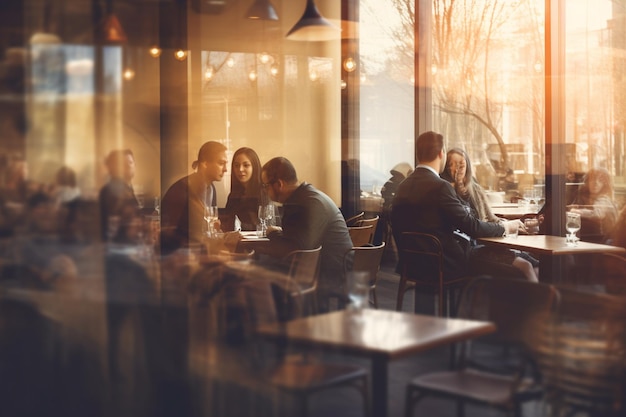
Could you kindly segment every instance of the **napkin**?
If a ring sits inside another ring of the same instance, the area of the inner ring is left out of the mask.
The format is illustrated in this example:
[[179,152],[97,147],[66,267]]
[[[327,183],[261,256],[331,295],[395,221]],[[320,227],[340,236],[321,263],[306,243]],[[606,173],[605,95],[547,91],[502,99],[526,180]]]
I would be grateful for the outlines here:
[[235,215],[234,224],[234,231],[241,231],[241,222],[237,215]]

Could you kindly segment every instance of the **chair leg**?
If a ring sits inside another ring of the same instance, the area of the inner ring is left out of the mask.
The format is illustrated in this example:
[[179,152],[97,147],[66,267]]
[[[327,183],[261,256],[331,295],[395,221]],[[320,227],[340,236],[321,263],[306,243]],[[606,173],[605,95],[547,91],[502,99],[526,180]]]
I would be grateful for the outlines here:
[[377,310],[378,308],[378,303],[377,299],[376,288],[374,288],[371,290],[373,305]]
[[404,294],[406,290],[406,280],[402,276],[398,285],[398,289],[396,305],[396,311],[402,311],[402,307]]

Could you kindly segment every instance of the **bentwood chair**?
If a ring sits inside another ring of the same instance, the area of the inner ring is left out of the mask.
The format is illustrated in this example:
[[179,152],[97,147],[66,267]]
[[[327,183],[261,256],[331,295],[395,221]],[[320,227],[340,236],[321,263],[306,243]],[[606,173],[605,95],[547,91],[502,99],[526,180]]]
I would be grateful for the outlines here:
[[[376,289],[381,260],[385,249],[385,242],[383,242],[377,246],[369,245],[357,247],[353,247],[346,255],[344,259],[344,263],[346,274],[350,271],[364,271],[368,273],[370,278],[370,292],[371,296],[370,303],[374,305],[375,308],[378,308]],[[353,253],[352,266],[350,267],[348,260],[350,258],[349,253]]]
[[317,299],[316,294],[318,283],[320,256],[322,246],[308,250],[296,250],[289,253],[285,259],[289,266],[288,277],[293,285],[294,283],[297,291],[292,292],[291,296],[301,298],[303,302],[308,300],[308,304],[310,312],[317,313]]
[[547,403],[552,409],[551,416],[571,416],[581,414],[589,416],[622,416],[626,415],[626,338],[626,298],[598,293],[585,292],[570,288],[559,288],[560,300],[558,312],[553,319],[545,323],[545,332],[538,349],[540,350],[539,363],[543,374]]
[[373,228],[370,237],[369,245],[375,243],[373,242],[379,220],[379,216],[377,214],[375,217],[368,219],[363,218],[363,219],[358,220],[355,225],[360,227],[365,226],[372,225]]
[[357,214],[346,219],[345,221],[347,226],[349,227],[356,226],[356,223],[363,218],[365,213],[363,212],[361,212]]
[[[463,343],[454,370],[423,374],[412,380],[407,387],[405,411],[406,417],[412,416],[415,405],[428,395],[455,400],[457,404],[457,416],[463,416],[465,402],[492,407],[516,416],[521,416],[521,402],[542,398],[542,392],[539,373],[535,363],[532,348],[537,339],[536,334],[540,324],[549,318],[558,302],[558,291],[549,285],[509,279],[495,279],[482,277],[473,279],[464,290],[459,308],[459,317],[471,320],[492,321],[496,326],[496,332],[479,339],[480,343]],[[485,356],[485,351],[493,354]]]
[[367,225],[365,226],[358,226],[348,227],[349,234],[352,240],[352,247],[358,247],[370,244],[373,240],[374,232],[374,227],[371,225]]
[[[427,290],[435,293],[438,301],[438,316],[444,316],[449,308],[454,316],[454,291],[460,288],[472,278],[468,276],[444,280],[443,257],[443,248],[438,238],[431,234],[416,232],[404,232],[401,236],[401,241],[399,246],[401,263],[399,284],[396,303],[396,310],[401,311],[405,292],[411,288],[415,288],[415,309],[417,313],[418,290]],[[450,298],[452,303],[447,302]]]

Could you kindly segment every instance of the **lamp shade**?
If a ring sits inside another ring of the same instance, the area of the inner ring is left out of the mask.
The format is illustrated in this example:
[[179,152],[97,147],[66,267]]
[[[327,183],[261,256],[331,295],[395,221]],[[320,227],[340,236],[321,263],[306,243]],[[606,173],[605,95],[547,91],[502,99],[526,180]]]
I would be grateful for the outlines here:
[[278,16],[273,6],[269,0],[255,0],[248,10],[245,16],[249,19],[268,20],[278,20]]
[[324,41],[336,39],[340,38],[341,29],[335,25],[331,23],[320,14],[313,0],[307,0],[306,8],[302,16],[286,35],[286,39],[301,41]]
[[110,13],[105,19],[102,26],[102,36],[104,42],[110,44],[121,43],[125,43],[127,39],[126,35],[116,15]]

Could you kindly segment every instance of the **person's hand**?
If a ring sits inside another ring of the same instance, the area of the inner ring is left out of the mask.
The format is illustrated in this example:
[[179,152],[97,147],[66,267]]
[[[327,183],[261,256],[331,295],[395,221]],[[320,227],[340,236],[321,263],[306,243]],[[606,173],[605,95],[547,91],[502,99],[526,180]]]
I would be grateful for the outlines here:
[[266,230],[266,234],[268,237],[271,233],[278,232],[282,232],[282,227],[278,226],[268,226]]
[[520,231],[526,233],[526,229],[524,223],[522,223],[520,219],[516,219],[514,220],[510,220],[503,223],[504,229],[505,227],[505,233],[508,235],[514,235],[520,232]]

